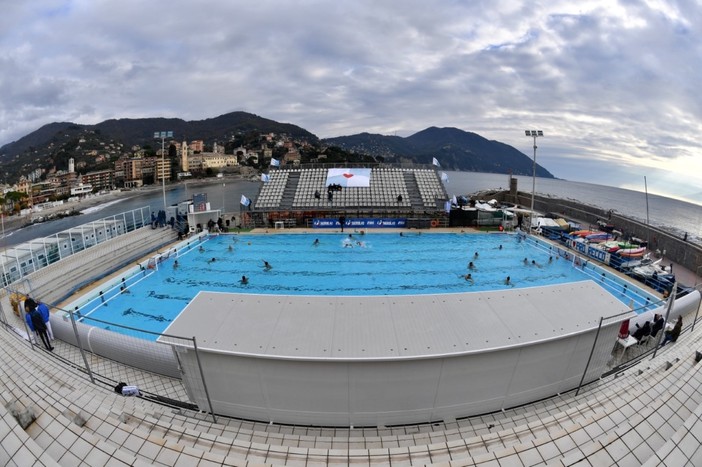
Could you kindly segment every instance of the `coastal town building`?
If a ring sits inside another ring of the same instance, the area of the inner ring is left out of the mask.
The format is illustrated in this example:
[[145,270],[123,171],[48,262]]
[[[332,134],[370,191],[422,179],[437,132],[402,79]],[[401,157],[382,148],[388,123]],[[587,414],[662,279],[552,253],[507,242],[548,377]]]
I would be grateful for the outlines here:
[[208,168],[212,170],[235,167],[239,165],[237,153],[243,150],[245,152],[246,148],[239,148],[234,150],[234,154],[225,154],[225,147],[214,142],[212,152],[205,152],[201,150],[196,152],[193,148],[202,148],[201,141],[194,141],[189,144],[184,140],[180,146],[179,152],[181,172],[205,172]]
[[190,152],[191,151],[195,153],[204,151],[204,141],[202,140],[194,140],[189,143]]
[[154,162],[155,162],[154,173],[156,182],[161,183],[163,179],[170,180],[171,166],[171,162],[169,158],[156,158]]
[[78,174],[73,171],[57,171],[48,175],[46,180],[53,186],[57,188],[62,187],[66,187],[66,189],[73,185],[77,183],[78,178]]
[[118,186],[122,186],[130,188],[140,187],[144,185],[144,177],[146,173],[153,173],[153,165],[150,159],[139,157],[121,156],[115,164],[115,181]]
[[239,166],[236,155],[216,153],[198,153],[188,157],[188,163],[189,171],[199,172],[200,171],[205,171],[208,169],[218,169],[228,167],[232,167]]
[[31,182],[27,177],[23,176],[21,176],[19,180],[15,186],[15,191],[29,195],[30,194],[31,186]]
[[182,172],[190,172],[189,159],[189,147],[186,141],[183,141],[181,147],[180,154],[181,168]]
[[114,188],[114,175],[115,171],[111,169],[105,169],[107,170],[94,171],[86,173],[82,175],[82,179],[84,184],[88,184],[93,186],[95,190],[108,190]]

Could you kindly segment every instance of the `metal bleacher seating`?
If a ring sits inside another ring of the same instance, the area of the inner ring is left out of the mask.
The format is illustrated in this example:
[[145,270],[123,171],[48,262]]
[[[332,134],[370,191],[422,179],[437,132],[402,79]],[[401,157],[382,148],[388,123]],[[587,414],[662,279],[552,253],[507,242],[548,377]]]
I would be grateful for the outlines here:
[[414,173],[419,189],[420,195],[423,203],[425,207],[436,207],[436,199],[444,197],[444,190],[436,171],[427,169],[416,169]]
[[269,174],[270,178],[269,182],[264,183],[258,196],[255,202],[255,208],[259,209],[264,208],[274,208],[280,205],[287,182],[289,174],[289,171],[285,170],[276,170]]
[[[327,207],[386,208],[398,208],[409,209],[412,205],[412,193],[405,180],[404,173],[409,172],[414,173],[419,187],[419,194],[425,206],[435,206],[437,198],[445,197],[441,182],[435,171],[427,169],[423,170],[395,168],[372,168],[369,187],[346,187],[339,191],[334,192],[330,202],[326,188],[327,168],[315,168],[302,170],[292,204],[293,209]],[[315,197],[315,192],[319,192],[319,198]]]

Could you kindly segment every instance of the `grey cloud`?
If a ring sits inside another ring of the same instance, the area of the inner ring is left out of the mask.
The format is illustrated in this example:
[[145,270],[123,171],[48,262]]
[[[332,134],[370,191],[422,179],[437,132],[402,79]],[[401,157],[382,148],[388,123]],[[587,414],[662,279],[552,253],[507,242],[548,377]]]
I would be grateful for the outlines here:
[[[431,125],[454,126],[511,144],[529,154],[530,145],[523,136],[523,128],[537,126],[548,133],[539,151],[545,166],[565,178],[602,177],[600,164],[608,165],[607,184],[626,185],[637,160],[643,170],[665,167],[699,153],[697,121],[702,117],[697,87],[702,51],[694,26],[701,23],[702,8],[690,2],[670,3],[659,9],[644,3],[598,1],[582,4],[554,1],[535,9],[529,2],[374,1],[228,2],[140,2],[133,0],[75,3],[36,0],[31,7],[12,2],[2,13],[0,44],[0,89],[6,109],[0,113],[0,145],[49,122],[67,120],[91,124],[106,118],[158,116],[200,119],[239,109],[305,127],[322,137],[366,131],[407,135]],[[684,175],[700,182],[701,165]]]

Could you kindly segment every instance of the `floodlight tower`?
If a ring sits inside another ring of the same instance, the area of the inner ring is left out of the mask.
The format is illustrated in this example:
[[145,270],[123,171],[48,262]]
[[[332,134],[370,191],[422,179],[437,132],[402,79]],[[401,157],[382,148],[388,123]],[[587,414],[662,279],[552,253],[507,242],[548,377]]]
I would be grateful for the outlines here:
[[531,210],[529,218],[529,231],[531,231],[533,223],[534,208],[535,194],[535,185],[536,163],[536,151],[537,147],[536,140],[537,137],[543,137],[544,135],[542,130],[525,130],[525,135],[529,137],[533,137],[533,162],[532,185],[531,206]]

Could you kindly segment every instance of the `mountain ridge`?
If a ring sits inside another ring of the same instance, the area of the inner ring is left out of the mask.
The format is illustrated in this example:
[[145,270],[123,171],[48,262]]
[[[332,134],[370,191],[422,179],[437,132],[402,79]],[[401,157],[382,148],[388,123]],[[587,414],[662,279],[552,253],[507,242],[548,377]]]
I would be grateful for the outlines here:
[[[399,162],[404,158],[410,158],[417,162],[431,164],[433,158],[437,158],[444,169],[498,173],[512,173],[516,175],[533,175],[533,160],[515,148],[499,141],[489,140],[477,134],[452,127],[440,128],[433,126],[407,137],[389,136],[368,133],[323,139],[325,143],[337,145],[350,152],[359,152],[381,157],[395,159]],[[555,178],[548,170],[536,163],[536,176],[547,178]]]
[[[321,139],[306,129],[290,123],[282,123],[242,111],[236,111],[206,119],[188,121],[178,118],[163,117],[110,119],[96,124],[86,125],[69,122],[55,122],[47,124],[17,140],[0,147],[0,161],[6,174],[18,177],[40,167],[46,167],[74,156],[72,152],[82,148],[80,143],[86,133],[92,133],[99,141],[93,147],[113,147],[124,153],[132,147],[156,147],[159,141],[152,137],[156,131],[173,131],[175,141],[203,140],[207,144],[227,142],[244,133],[267,133],[286,134],[299,143],[317,147],[317,154],[324,153],[324,146],[336,146],[348,153],[372,156],[377,162],[410,162],[431,164],[433,158],[439,159],[443,169],[532,175],[532,159],[511,146],[454,127],[440,128],[432,126],[407,137],[391,136],[367,133]],[[550,172],[537,164],[536,176],[554,178]],[[93,168],[89,164],[85,170]]]

